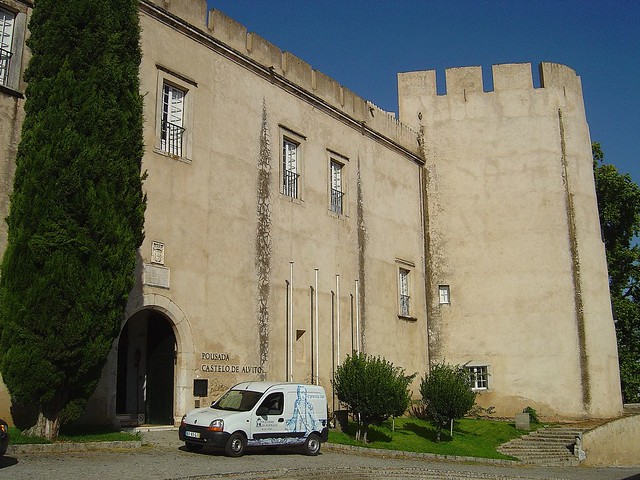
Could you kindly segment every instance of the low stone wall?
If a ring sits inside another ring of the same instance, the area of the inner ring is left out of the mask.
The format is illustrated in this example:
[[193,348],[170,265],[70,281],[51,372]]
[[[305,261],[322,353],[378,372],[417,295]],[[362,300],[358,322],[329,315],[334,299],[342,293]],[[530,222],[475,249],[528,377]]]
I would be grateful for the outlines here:
[[614,420],[594,429],[584,433],[582,437],[582,448],[586,453],[586,458],[581,464],[587,466],[633,466],[640,465],[640,418],[639,414],[627,416]]

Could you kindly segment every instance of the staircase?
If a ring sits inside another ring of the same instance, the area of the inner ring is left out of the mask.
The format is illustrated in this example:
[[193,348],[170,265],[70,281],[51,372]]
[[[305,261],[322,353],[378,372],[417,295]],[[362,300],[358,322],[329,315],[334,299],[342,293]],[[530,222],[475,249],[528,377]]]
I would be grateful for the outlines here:
[[543,428],[517,439],[512,440],[498,447],[498,451],[506,455],[513,456],[525,463],[549,466],[573,466],[579,464],[579,460],[573,453],[576,440],[586,429],[561,427],[563,428]]

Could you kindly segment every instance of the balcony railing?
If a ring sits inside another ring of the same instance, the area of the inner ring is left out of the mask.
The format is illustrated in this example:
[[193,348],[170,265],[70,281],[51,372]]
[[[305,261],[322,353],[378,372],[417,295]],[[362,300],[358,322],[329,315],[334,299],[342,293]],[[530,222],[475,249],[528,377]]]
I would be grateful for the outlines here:
[[410,297],[407,295],[402,295],[401,293],[400,298],[400,315],[408,317],[410,314]]
[[292,198],[298,198],[298,182],[299,174],[289,170],[285,169],[283,175],[283,194],[288,196]]
[[331,188],[331,211],[337,214],[343,214],[343,197],[344,193],[338,190]]
[[9,69],[10,61],[12,54],[11,52],[5,49],[0,48],[0,85],[8,85]]
[[166,121],[162,121],[161,144],[161,149],[170,154],[178,157],[182,156],[182,148],[183,136],[185,129],[182,127]]

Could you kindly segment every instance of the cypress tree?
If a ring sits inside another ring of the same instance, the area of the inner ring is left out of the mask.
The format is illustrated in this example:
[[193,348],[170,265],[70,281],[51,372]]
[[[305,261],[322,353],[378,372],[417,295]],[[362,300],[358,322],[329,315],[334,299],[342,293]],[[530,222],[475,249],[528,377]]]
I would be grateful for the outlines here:
[[138,70],[141,58],[137,0],[37,0],[29,26],[32,57],[26,72],[26,113],[18,155],[8,223],[8,243],[0,269],[0,371],[14,403],[36,406],[40,415],[29,433],[54,438],[62,425],[79,417],[97,384],[103,365],[121,325],[129,292],[133,288],[137,248],[142,244],[145,200],[142,190],[141,163],[143,152],[142,127],[142,99],[139,92]]

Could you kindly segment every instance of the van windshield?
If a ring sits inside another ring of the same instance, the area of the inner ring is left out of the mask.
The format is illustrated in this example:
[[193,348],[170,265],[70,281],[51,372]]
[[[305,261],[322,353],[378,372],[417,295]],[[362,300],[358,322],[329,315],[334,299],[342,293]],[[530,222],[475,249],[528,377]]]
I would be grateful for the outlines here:
[[230,390],[210,406],[212,408],[229,411],[249,411],[254,407],[262,396],[262,393],[258,392],[243,390]]

